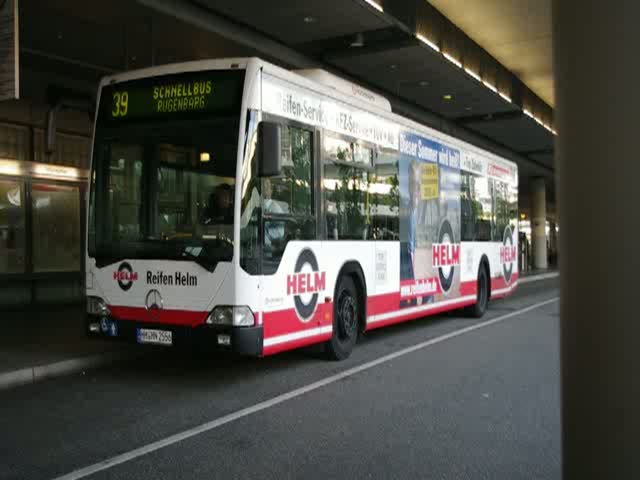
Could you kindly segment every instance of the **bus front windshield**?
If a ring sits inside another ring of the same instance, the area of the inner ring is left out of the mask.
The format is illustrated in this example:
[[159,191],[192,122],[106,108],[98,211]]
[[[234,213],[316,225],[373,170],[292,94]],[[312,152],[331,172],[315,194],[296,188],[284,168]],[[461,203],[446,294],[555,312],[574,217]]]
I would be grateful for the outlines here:
[[89,254],[104,264],[128,258],[193,260],[212,270],[217,262],[231,260],[233,252],[233,206],[238,129],[238,118],[225,117],[153,123],[97,128],[94,150],[93,185],[91,196],[89,239]]

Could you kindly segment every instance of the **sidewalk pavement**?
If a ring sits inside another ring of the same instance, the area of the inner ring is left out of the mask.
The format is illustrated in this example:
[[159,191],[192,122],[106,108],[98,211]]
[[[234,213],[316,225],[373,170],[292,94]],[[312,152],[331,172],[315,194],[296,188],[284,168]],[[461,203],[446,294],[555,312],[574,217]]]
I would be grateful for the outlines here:
[[31,383],[51,377],[80,372],[87,369],[105,365],[141,352],[136,347],[98,340],[88,339],[84,332],[84,304],[80,305],[43,307],[39,310],[33,309],[0,311],[0,389]]
[[[86,338],[84,331],[84,304],[81,305],[32,308],[20,311],[0,311],[0,390],[39,381],[47,378],[76,373],[145,354],[150,350],[137,346]],[[558,277],[557,270],[539,270],[523,273],[518,283],[524,283]]]
[[559,270],[556,268],[550,268],[548,269],[535,269],[520,273],[519,283],[522,284],[528,283],[532,281],[537,281],[552,278],[559,277]]

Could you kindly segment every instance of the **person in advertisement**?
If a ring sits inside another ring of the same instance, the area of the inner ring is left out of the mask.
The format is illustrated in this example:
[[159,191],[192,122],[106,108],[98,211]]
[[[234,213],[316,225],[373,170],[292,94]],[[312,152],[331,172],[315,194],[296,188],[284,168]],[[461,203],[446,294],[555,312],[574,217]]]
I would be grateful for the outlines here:
[[408,133],[401,134],[400,147],[399,180],[401,195],[400,233],[401,243],[400,262],[401,294],[401,308],[433,302],[438,294],[447,294],[451,290],[455,290],[459,284],[459,266],[453,264],[433,265],[433,245],[445,244],[437,251],[445,251],[446,262],[453,262],[456,252],[459,252],[459,235],[460,217],[460,191],[459,152],[444,145],[417,135]]
[[420,197],[420,185],[419,164],[414,160],[409,162],[408,169],[408,197],[406,201],[406,206],[404,210],[404,222],[406,234],[406,240],[401,241],[401,280],[415,280],[415,270],[414,266],[417,240],[417,220]]

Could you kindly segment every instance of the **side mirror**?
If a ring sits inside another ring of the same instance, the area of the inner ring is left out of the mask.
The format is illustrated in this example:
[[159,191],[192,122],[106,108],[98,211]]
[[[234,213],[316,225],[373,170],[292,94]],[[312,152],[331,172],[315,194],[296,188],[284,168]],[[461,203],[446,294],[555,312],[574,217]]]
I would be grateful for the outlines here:
[[281,175],[281,128],[279,124],[268,122],[261,122],[258,126],[258,174],[262,177],[274,177]]

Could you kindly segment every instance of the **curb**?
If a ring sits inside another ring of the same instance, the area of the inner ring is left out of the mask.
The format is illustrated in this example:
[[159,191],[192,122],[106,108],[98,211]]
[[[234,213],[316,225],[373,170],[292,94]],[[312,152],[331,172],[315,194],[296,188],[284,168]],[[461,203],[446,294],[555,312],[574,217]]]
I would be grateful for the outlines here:
[[556,272],[543,273],[539,274],[534,274],[530,276],[525,276],[518,279],[518,284],[524,284],[532,282],[545,280],[548,279],[560,277],[560,273],[556,271]]
[[0,390],[8,389],[28,384],[35,383],[47,379],[80,372],[89,369],[110,365],[119,361],[139,356],[141,352],[112,351],[103,353],[73,358],[57,362],[0,373]]

